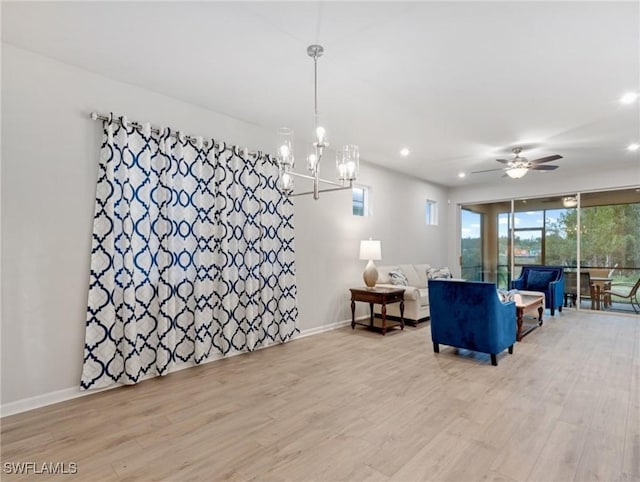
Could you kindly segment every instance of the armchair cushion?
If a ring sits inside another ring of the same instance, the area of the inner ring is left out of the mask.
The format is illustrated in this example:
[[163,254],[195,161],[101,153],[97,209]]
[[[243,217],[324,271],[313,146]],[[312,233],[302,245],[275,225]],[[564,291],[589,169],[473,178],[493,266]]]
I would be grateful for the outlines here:
[[552,271],[540,271],[536,270],[529,272],[527,280],[527,289],[534,291],[546,291],[548,288],[550,283],[555,280],[556,274]]

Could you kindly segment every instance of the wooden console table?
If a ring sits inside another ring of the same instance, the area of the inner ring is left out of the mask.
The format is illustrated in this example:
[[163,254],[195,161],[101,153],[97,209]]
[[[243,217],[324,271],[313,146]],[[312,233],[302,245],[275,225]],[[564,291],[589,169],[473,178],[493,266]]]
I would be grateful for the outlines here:
[[[390,303],[400,302],[400,321],[401,329],[404,330],[404,290],[393,288],[370,288],[363,287],[361,288],[354,288],[350,289],[351,295],[351,303],[352,321],[351,326],[354,330],[356,324],[367,326],[371,329],[373,329],[374,312],[373,307],[374,303],[381,304],[382,326],[381,331],[384,336],[387,328],[386,323],[386,305]],[[355,316],[355,301],[364,302],[368,302],[370,306],[370,319],[368,324],[362,323],[356,323]]]
[[[544,309],[544,295],[538,295],[520,294],[520,300],[516,302],[517,326],[517,341],[521,341],[524,336],[543,324],[542,316]],[[531,326],[525,331],[522,331],[523,323],[523,315],[537,309],[538,315],[538,323]]]

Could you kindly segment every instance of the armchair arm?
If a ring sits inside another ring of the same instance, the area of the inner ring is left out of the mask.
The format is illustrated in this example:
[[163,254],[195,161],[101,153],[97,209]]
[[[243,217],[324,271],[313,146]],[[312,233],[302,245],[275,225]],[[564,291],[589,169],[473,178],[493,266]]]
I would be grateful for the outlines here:
[[496,300],[497,302],[497,311],[493,328],[493,339],[496,344],[496,349],[495,353],[502,350],[506,347],[511,346],[516,340],[516,332],[517,328],[516,319],[516,305],[515,301],[501,302]]
[[511,281],[511,289],[516,289],[521,290],[525,289],[525,282],[524,278],[518,278],[516,279]]
[[549,287],[549,295],[551,299],[551,306],[558,306],[558,302],[562,301],[564,294],[564,278],[554,281],[550,282]]

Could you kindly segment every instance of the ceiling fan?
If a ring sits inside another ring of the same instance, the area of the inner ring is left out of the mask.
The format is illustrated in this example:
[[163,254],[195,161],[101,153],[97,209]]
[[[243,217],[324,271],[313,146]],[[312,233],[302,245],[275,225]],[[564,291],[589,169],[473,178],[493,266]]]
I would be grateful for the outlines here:
[[533,160],[529,160],[520,156],[522,149],[521,147],[514,147],[512,150],[515,155],[513,159],[509,160],[503,159],[496,159],[496,161],[506,165],[508,167],[471,172],[473,174],[503,170],[505,171],[505,176],[513,178],[522,178],[529,170],[548,171],[557,169],[560,166],[552,165],[542,165],[545,163],[560,159],[563,157],[557,154]]

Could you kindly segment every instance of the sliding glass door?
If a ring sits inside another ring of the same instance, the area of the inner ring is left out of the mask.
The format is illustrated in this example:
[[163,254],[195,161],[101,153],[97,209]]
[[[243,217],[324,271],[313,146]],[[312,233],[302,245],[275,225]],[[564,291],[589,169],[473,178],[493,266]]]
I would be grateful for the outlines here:
[[568,305],[586,309],[614,309],[633,312],[629,299],[609,295],[607,291],[618,286],[624,295],[624,286],[630,289],[640,276],[640,188],[593,193],[577,193],[490,203],[469,204],[461,206],[461,265],[462,277],[469,280],[478,279],[495,282],[498,287],[508,288],[511,280],[518,277],[523,265],[546,265],[563,266],[566,274],[565,290]]
[[483,227],[483,214],[472,210],[463,208],[461,212],[461,271],[463,279],[482,281],[484,268],[483,263],[483,239],[482,235]]

